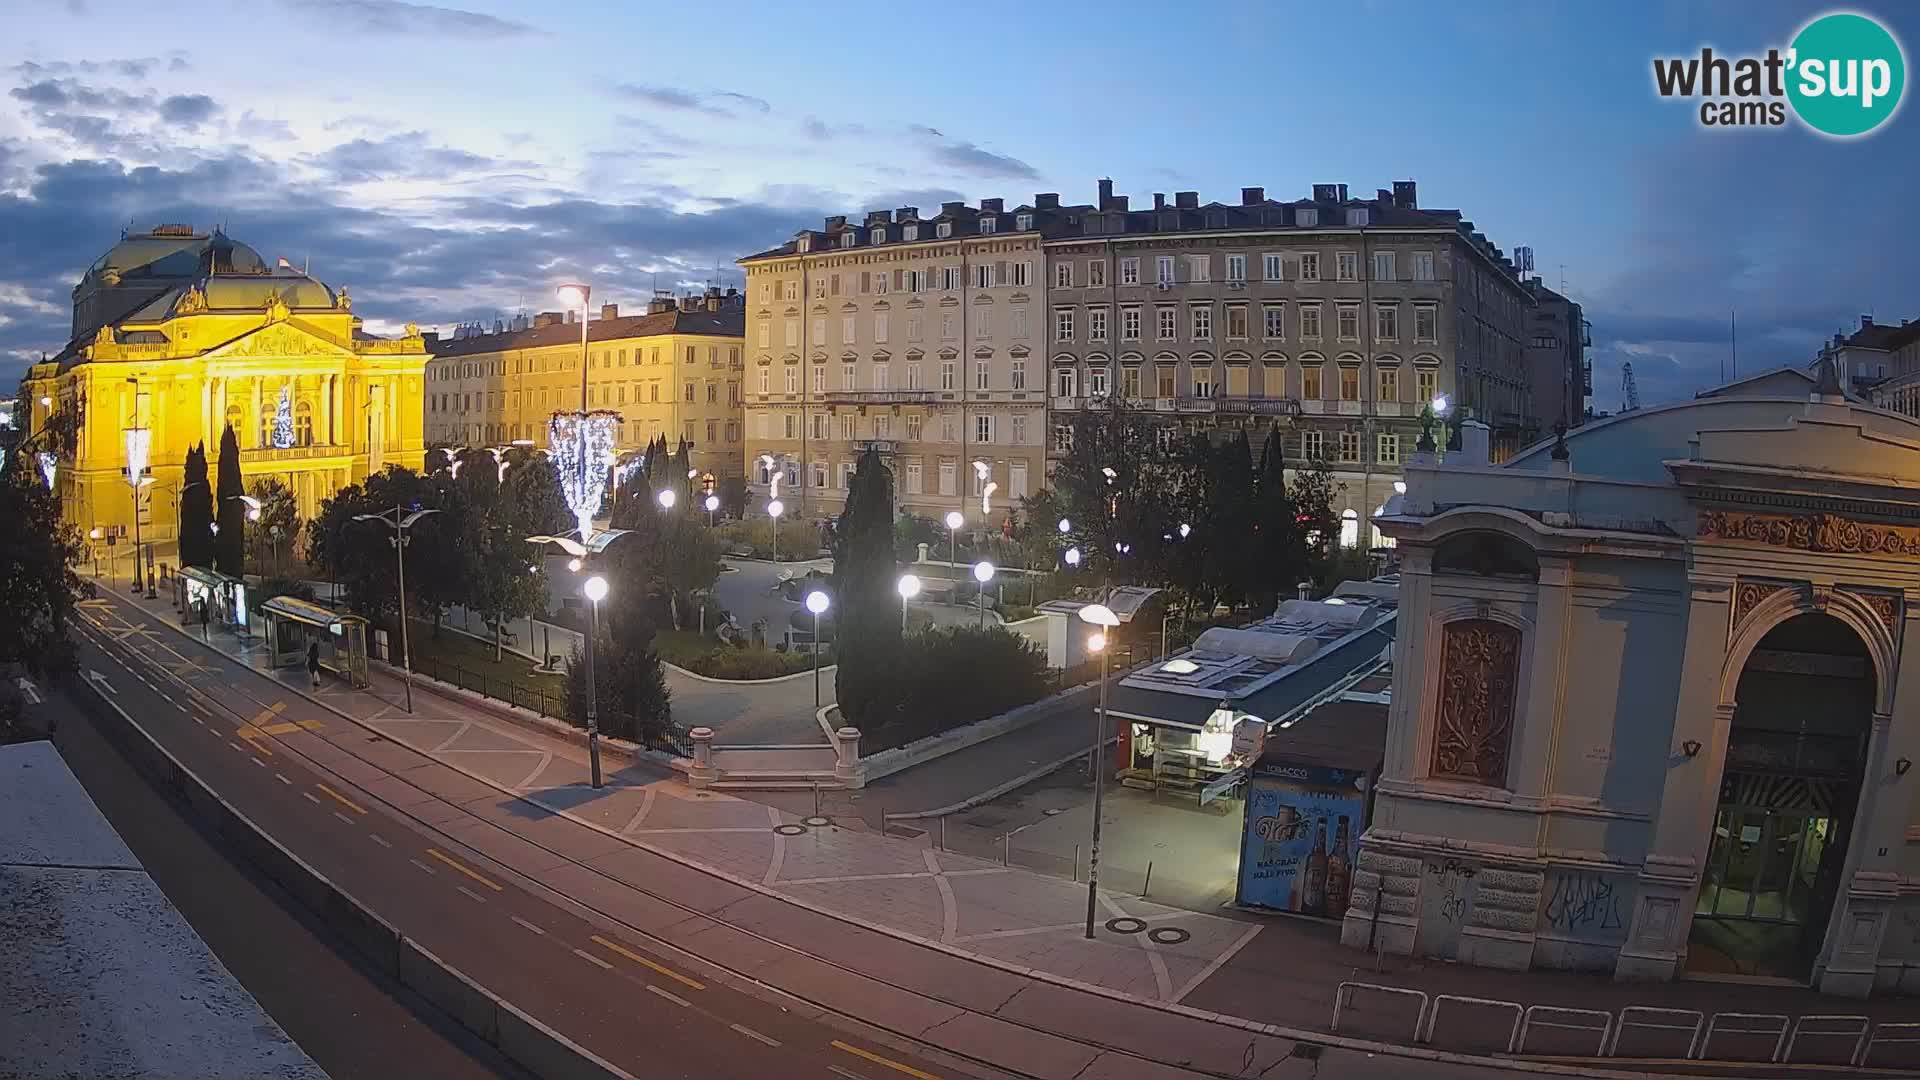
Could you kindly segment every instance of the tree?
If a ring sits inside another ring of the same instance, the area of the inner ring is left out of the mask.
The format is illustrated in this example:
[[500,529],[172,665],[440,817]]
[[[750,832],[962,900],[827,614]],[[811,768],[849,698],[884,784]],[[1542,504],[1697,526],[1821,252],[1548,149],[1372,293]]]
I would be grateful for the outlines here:
[[660,467],[660,489],[653,488],[645,470],[637,470],[620,489],[609,527],[632,532],[609,549],[612,570],[619,575],[619,586],[630,603],[646,603],[665,616],[676,629],[682,629],[687,614],[695,610],[697,595],[710,589],[720,573],[721,543],[699,518],[699,512],[679,503],[670,511],[663,511],[655,500],[657,491],[672,484],[671,464]]
[[1281,436],[1277,428],[1269,430],[1262,451],[1260,466],[1255,485],[1254,543],[1252,598],[1257,614],[1266,615],[1274,611],[1280,599],[1289,596],[1306,571],[1304,547],[1293,498],[1287,486]]
[[1213,450],[1213,497],[1203,521],[1208,543],[1209,557],[1203,579],[1211,599],[1236,607],[1245,601],[1259,571],[1258,563],[1256,488],[1251,447],[1244,428],[1232,440]]
[[285,573],[283,555],[291,551],[301,527],[294,493],[279,479],[268,477],[254,481],[250,493],[260,504],[259,518],[248,520],[249,556],[255,566],[272,568],[262,572],[277,575]]
[[892,475],[876,450],[869,448],[861,455],[849,483],[847,502],[836,529],[833,579],[837,698],[843,715],[853,724],[878,726],[887,723],[902,705],[897,673],[901,644],[900,611],[894,543]]
[[1318,580],[1325,576],[1328,564],[1338,547],[1339,520],[1333,505],[1336,487],[1329,461],[1322,455],[1296,470],[1291,492],[1297,525],[1304,542],[1303,567],[1310,578]]
[[[497,661],[504,658],[502,631],[505,622],[544,610],[547,594],[547,578],[526,538],[546,533],[552,518],[538,523],[539,531],[527,531],[528,523],[516,501],[535,481],[522,479],[543,470],[551,476],[554,471],[549,463],[510,465],[507,471],[509,481],[501,481],[502,471],[487,452],[470,453],[470,461],[455,480],[445,504],[452,517],[450,524],[460,555],[461,572],[457,584],[460,604],[478,613],[494,634]],[[559,486],[555,477],[549,490],[557,498]]]
[[[1051,482],[1062,514],[1069,518],[1083,552],[1083,567],[1118,583],[1133,580],[1163,580],[1164,565],[1160,558],[1160,538],[1169,531],[1172,508],[1176,505],[1178,468],[1160,440],[1160,422],[1113,397],[1104,408],[1086,409],[1073,416],[1070,447],[1055,467]],[[1116,544],[1128,545],[1132,551],[1123,559],[1116,551]]]
[[[397,579],[391,527],[378,522],[355,520],[361,514],[390,514],[398,506],[408,509],[441,508],[439,491],[411,470],[393,466],[359,484],[346,486],[324,501],[318,515],[306,526],[310,561],[344,588],[350,609],[364,616],[381,619],[397,611]],[[405,552],[408,588],[415,598],[423,595],[423,580],[459,578],[458,557],[438,514],[419,519],[408,531],[410,543]]]
[[229,424],[223,429],[217,466],[217,479],[214,508],[219,528],[214,537],[214,566],[220,573],[237,578],[243,577],[245,570],[244,547],[246,507],[239,497],[244,491],[239,449],[233,427]]
[[179,560],[182,566],[211,567],[214,561],[215,547],[213,501],[213,493],[209,480],[204,443],[189,448],[186,458],[180,498]]
[[74,617],[75,596],[82,584],[73,569],[80,557],[81,544],[77,529],[60,518],[59,501],[23,459],[0,471],[0,613],[0,664],[20,664],[35,674],[55,673],[71,666],[74,652],[67,630]]
[[[653,630],[643,611],[611,603],[603,612],[595,638],[594,675],[596,718],[600,732],[647,746],[660,746],[674,733],[671,712],[671,693],[654,645]],[[576,646],[569,658],[564,694],[566,711],[573,722],[584,728],[586,719],[586,684],[584,657]]]

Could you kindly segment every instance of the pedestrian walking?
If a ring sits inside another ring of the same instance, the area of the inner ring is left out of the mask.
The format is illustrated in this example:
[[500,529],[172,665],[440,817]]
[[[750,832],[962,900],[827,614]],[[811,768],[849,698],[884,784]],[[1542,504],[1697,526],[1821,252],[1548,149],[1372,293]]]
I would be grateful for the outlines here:
[[319,688],[321,684],[320,671],[321,671],[319,642],[315,641],[310,644],[308,652],[306,665],[314,688]]

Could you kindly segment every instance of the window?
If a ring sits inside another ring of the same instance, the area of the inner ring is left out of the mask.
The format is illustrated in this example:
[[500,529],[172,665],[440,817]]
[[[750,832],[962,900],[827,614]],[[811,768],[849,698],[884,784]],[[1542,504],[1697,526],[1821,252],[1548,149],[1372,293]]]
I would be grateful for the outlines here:
[[1106,286],[1105,274],[1106,266],[1105,260],[1089,260],[1087,264],[1087,287],[1097,288]]
[[1359,315],[1357,305],[1342,304],[1337,306],[1337,331],[1338,339],[1344,341],[1358,341],[1358,323]]
[[853,344],[856,339],[855,317],[850,315],[842,317],[841,338],[841,344]]
[[990,383],[990,362],[986,360],[977,360],[975,364],[975,371],[976,377],[975,381],[977,390],[988,390]]
[[1397,402],[1399,398],[1399,372],[1397,368],[1387,367],[1377,369],[1377,400],[1388,402]]
[[1141,385],[1142,377],[1140,365],[1129,365],[1122,368],[1122,377],[1121,388],[1122,396],[1130,400],[1138,400],[1141,396]]
[[1397,465],[1400,461],[1400,437],[1397,433],[1389,432],[1381,432],[1377,434],[1376,449],[1376,459],[1379,464],[1388,465]]
[[813,321],[811,341],[817,345],[825,344],[827,340],[826,327],[826,320],[822,318],[817,318]]
[[1031,261],[1019,261],[1008,264],[1012,277],[1012,285],[1016,287],[1025,287],[1031,284]]
[[1156,384],[1157,396],[1164,399],[1170,399],[1174,397],[1176,392],[1175,369],[1172,365],[1158,365],[1156,369]]
[[956,366],[954,362],[949,360],[941,362],[940,369],[940,390],[951,391],[957,389]]
[[1300,304],[1300,329],[1301,337],[1305,340],[1318,340],[1321,335],[1321,315],[1320,304]]
[[1025,370],[1025,360],[1016,358],[1011,361],[1010,374],[1010,389],[1018,391],[1026,389]]
[[1359,401],[1359,367],[1355,365],[1340,365],[1339,370],[1339,379],[1340,401]]
[[910,361],[906,366],[906,389],[915,390],[922,389],[922,364],[918,361]]
[[974,417],[975,422],[974,441],[981,444],[991,444],[994,440],[994,417],[990,415],[978,415]]
[[1430,369],[1416,370],[1416,400],[1423,403],[1431,402],[1438,395],[1437,384],[1437,371]]
[[984,216],[978,219],[979,231],[982,234],[994,234],[997,230],[997,218],[992,216]]
[[1103,307],[1089,309],[1089,341],[1102,342],[1108,340],[1108,310]]
[[1336,275],[1338,281],[1349,282],[1357,280],[1358,255],[1354,252],[1346,251],[1337,252],[1336,261]]
[[810,464],[810,485],[817,489],[825,488],[828,480],[828,467],[825,461],[816,461]]
[[962,281],[961,268],[957,266],[945,266],[940,269],[941,288],[946,291],[957,291],[961,286]]
[[783,300],[790,302],[800,300],[800,282],[796,280],[783,281]]
[[812,285],[814,298],[824,298],[827,294],[827,283],[826,278],[823,277],[814,279]]
[[1305,252],[1300,255],[1300,280],[1307,282],[1317,282],[1321,280],[1320,269],[1320,260],[1318,252]]
[[856,365],[852,363],[844,363],[842,367],[842,389],[851,391],[857,389],[857,380]]
[[[785,321],[785,345],[790,348],[799,346],[800,325],[799,320],[790,318]],[[657,361],[657,350],[655,354]]]
[[1302,433],[1302,452],[1303,458],[1309,461],[1316,461],[1324,459],[1324,433],[1316,430],[1309,430]]
[[917,459],[910,459],[905,466],[905,489],[907,493],[918,494],[922,492],[923,484],[923,471],[922,462]]
[[817,440],[823,440],[827,438],[829,418],[825,413],[812,413],[809,418],[810,438]]
[[1423,304],[1415,306],[1414,341],[1419,342],[1434,342],[1437,338],[1437,306]]
[[1177,335],[1177,310],[1169,305],[1156,308],[1157,326],[1157,340],[1168,341],[1175,340]]
[[1193,397],[1204,399],[1211,398],[1214,393],[1214,373],[1212,367],[1208,366],[1195,366],[1192,370]]
[[975,288],[983,289],[992,287],[994,283],[994,269],[993,264],[976,264],[974,268],[975,272]]
[[791,440],[797,437],[797,429],[798,417],[794,414],[789,413],[783,415],[785,436],[786,439]]
[[924,418],[922,414],[910,414],[905,417],[905,430],[906,438],[911,441],[921,440]]
[[1416,252],[1412,254],[1413,279],[1417,281],[1431,281],[1435,279],[1434,270],[1434,257],[1432,252]]
[[[784,392],[790,395],[800,393],[799,379],[800,373],[798,367],[789,365],[784,369],[785,377]],[[651,383],[652,401],[658,402],[658,383]]]
[[717,403],[718,399],[718,384],[710,379],[706,385],[706,399],[708,404]]
[[1023,213],[1016,215],[1016,228],[1021,231],[1031,230],[1033,227],[1033,214]]
[[1301,208],[1296,211],[1296,225],[1300,227],[1318,227],[1318,208]]
[[1246,255],[1232,254],[1226,257],[1226,280],[1230,283],[1244,284],[1246,280]]
[[1156,280],[1159,285],[1170,285],[1174,283],[1174,267],[1175,261],[1172,256],[1159,256],[1156,260],[1157,275]]
[[1139,285],[1139,276],[1140,262],[1137,257],[1127,257],[1120,260],[1120,273],[1119,284],[1124,285]]
[[885,363],[874,363],[871,368],[871,379],[872,389],[879,391],[885,391],[890,389],[890,374],[889,365]]
[[771,393],[771,367],[764,366],[759,369],[758,378],[758,392],[762,395],[767,395]]
[[1073,428],[1071,424],[1059,423],[1053,426],[1053,447],[1056,452],[1065,454],[1071,452],[1073,444]]
[[1028,319],[1026,307],[1017,306],[1011,309],[1011,314],[1009,332],[1013,338],[1028,338]]
[[1105,397],[1109,391],[1109,377],[1108,368],[1103,365],[1097,365],[1089,368],[1089,378],[1088,382],[1090,395],[1096,397]]
[[1077,382],[1077,372],[1069,366],[1056,369],[1055,376],[1054,393],[1056,397],[1069,398],[1076,396]]
[[1395,253],[1391,251],[1377,251],[1373,253],[1374,271],[1374,281],[1396,281],[1395,266]]
[[1018,446],[1026,444],[1026,432],[1027,418],[1025,414],[1015,414],[1010,419],[1010,444]]
[[874,275],[873,282],[873,290],[876,295],[884,295],[888,293],[889,289],[889,276],[887,272],[883,270]]
[[1377,341],[1398,341],[1398,306],[1393,304],[1376,305],[1374,335]]
[[[1360,433],[1353,431],[1343,431],[1338,433],[1338,461],[1350,463],[1359,461],[1360,445]],[[1345,515],[1353,515],[1354,511],[1348,510]]]
[[1060,308],[1055,311],[1056,323],[1055,340],[1059,342],[1069,342],[1073,340],[1074,334],[1074,314],[1071,308]]
[[1302,366],[1302,398],[1309,400],[1323,400],[1322,367],[1318,364],[1311,364]]
[[902,237],[904,241],[911,242],[917,241],[919,237],[919,224],[908,224],[903,228]]
[[1141,329],[1141,310],[1137,307],[1122,307],[1121,312],[1122,321],[1121,336],[1122,341],[1140,341]]
[[874,316],[874,334],[873,339],[875,343],[884,343],[888,341],[889,335],[889,316],[883,312]]
[[1263,335],[1266,340],[1275,341],[1284,340],[1285,307],[1280,304],[1265,304],[1263,308]]
[[949,443],[958,441],[956,419],[953,414],[943,414],[941,418],[941,441]]
[[1267,281],[1284,281],[1282,257],[1280,253],[1265,253],[1263,257],[1263,279]]
[[1056,265],[1055,281],[1054,286],[1060,288],[1069,288],[1073,286],[1073,267],[1070,262],[1062,261]]
[[1226,309],[1227,337],[1231,340],[1246,340],[1249,335],[1249,314],[1247,306],[1243,304],[1229,304]]
[[1204,255],[1194,255],[1189,257],[1190,282],[1199,283],[1209,282],[1211,278],[1210,268],[1211,264],[1210,256]]
[[1190,308],[1192,341],[1212,341],[1212,309],[1210,305],[1202,305]]
[[844,414],[839,417],[839,436],[841,440],[850,441],[857,437],[857,417],[852,414]]
[[826,368],[816,364],[812,369],[812,375],[811,379],[812,391],[816,394],[824,394],[826,390]]
[[[942,315],[941,320],[941,330],[940,335],[942,340],[952,340],[956,338],[956,321],[953,315]],[[909,340],[918,340],[915,333],[919,319],[909,319]]]

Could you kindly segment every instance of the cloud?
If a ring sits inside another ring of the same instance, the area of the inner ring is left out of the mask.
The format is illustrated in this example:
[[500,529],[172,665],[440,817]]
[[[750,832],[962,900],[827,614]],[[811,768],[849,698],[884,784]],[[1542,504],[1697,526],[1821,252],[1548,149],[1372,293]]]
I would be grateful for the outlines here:
[[716,99],[730,101],[750,110],[765,114],[771,111],[770,103],[758,97],[735,92],[722,91],[710,95]]
[[845,124],[837,125],[829,124],[816,117],[807,116],[800,126],[801,132],[809,138],[818,141],[827,141],[839,138],[865,136],[868,128],[860,124]]
[[757,97],[730,91],[698,91],[679,87],[626,83],[615,83],[608,87],[608,92],[618,98],[668,110],[689,111],[718,116],[737,116],[743,110],[764,114],[771,111],[770,103]]
[[349,31],[477,38],[502,38],[546,33],[532,25],[456,8],[407,3],[396,0],[282,0],[282,5],[288,9]]
[[9,95],[37,110],[84,109],[120,113],[146,111],[153,107],[153,97],[149,94],[133,95],[116,89],[92,86],[71,78],[49,78],[11,89]]
[[376,139],[358,139],[342,143],[305,160],[338,183],[360,183],[396,179],[448,179],[459,174],[483,171],[510,164],[482,155],[444,146],[431,145],[424,131],[411,131]]
[[211,97],[201,94],[188,95],[176,95],[165,98],[158,104],[158,112],[161,119],[170,124],[191,128],[199,126],[212,118],[218,111],[218,107]]
[[1020,159],[987,151],[972,142],[950,138],[939,130],[925,125],[910,125],[907,129],[909,134],[928,144],[932,161],[943,168],[984,177],[1037,180],[1040,176],[1038,170]]

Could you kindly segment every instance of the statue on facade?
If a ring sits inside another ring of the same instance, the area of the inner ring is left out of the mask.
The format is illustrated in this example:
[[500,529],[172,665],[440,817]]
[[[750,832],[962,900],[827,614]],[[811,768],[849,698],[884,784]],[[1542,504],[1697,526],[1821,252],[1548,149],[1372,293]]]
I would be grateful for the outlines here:
[[198,286],[189,286],[177,301],[174,307],[174,314],[181,315],[199,313],[207,311],[208,306],[205,294]]
[[352,302],[349,294],[347,288],[343,287],[337,291],[335,306],[337,310],[346,311],[351,311],[352,307]]
[[269,323],[284,321],[290,316],[290,310],[284,300],[278,292],[271,292],[264,305]]
[[417,324],[413,322],[408,322],[404,328],[404,337],[410,340],[415,339],[419,339],[421,336],[420,330]]

